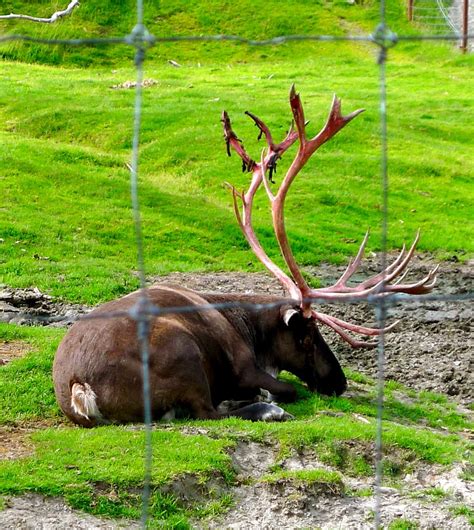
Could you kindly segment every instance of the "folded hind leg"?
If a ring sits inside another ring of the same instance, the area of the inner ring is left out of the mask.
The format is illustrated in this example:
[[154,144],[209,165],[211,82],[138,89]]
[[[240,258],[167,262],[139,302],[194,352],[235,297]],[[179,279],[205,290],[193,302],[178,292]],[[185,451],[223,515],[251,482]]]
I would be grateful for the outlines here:
[[[160,350],[156,349],[156,355],[157,362],[152,376],[156,378],[152,385],[156,390],[156,404],[158,408],[165,400],[167,404],[167,410],[162,410],[168,414],[175,406],[194,417],[200,419],[216,419],[220,417],[213,404],[208,378],[202,362],[202,354],[193,337],[185,333],[172,333],[170,328],[169,346],[161,335]],[[159,354],[164,350],[173,351],[172,355],[164,356]]]

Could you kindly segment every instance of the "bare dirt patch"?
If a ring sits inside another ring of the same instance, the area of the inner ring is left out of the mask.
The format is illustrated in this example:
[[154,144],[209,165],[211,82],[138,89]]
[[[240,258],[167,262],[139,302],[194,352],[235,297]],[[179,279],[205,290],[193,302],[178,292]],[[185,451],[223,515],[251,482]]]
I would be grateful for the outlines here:
[[[261,479],[275,463],[276,448],[245,442],[236,447],[233,459],[244,463],[239,472],[239,483],[233,490],[235,505],[225,516],[212,521],[209,528],[269,528],[320,528],[325,530],[346,529],[358,529],[363,530],[373,528],[375,503],[373,495],[373,477],[357,478],[341,475],[344,492],[338,484],[308,483],[298,480],[284,479],[271,483]],[[455,530],[468,530],[472,527],[465,517],[454,514],[453,510],[460,505],[470,506],[474,501],[474,484],[460,479],[464,469],[459,465],[447,470],[439,466],[421,465],[415,471],[404,475],[398,488],[383,487],[381,493],[381,522],[384,529],[398,520],[408,521],[421,529],[451,528]],[[307,451],[300,453],[294,453],[278,463],[284,470],[302,470],[327,469],[315,452]],[[261,451],[264,457],[260,460],[256,457]],[[255,462],[255,466],[248,467],[248,462]],[[434,499],[433,492],[438,492]]]
[[5,510],[0,511],[0,524],[2,528],[27,530],[68,530],[72,529],[85,530],[114,530],[120,528],[140,528],[139,523],[126,521],[120,522],[102,519],[74,510],[68,506],[64,500],[59,498],[48,498],[35,494],[30,494],[19,497],[7,498]]
[[5,460],[11,460],[31,456],[34,452],[34,445],[29,441],[28,436],[32,431],[32,428],[23,429],[16,426],[15,427],[7,426],[0,426],[0,461]]
[[0,461],[5,460],[12,460],[26,457],[34,454],[34,446],[30,440],[29,435],[34,432],[43,429],[55,426],[62,424],[62,420],[57,421],[47,420],[39,420],[37,421],[31,421],[23,423],[18,423],[14,425],[0,425]]
[[8,341],[0,342],[0,366],[5,365],[15,359],[22,357],[28,353],[31,349],[28,344],[22,341]]

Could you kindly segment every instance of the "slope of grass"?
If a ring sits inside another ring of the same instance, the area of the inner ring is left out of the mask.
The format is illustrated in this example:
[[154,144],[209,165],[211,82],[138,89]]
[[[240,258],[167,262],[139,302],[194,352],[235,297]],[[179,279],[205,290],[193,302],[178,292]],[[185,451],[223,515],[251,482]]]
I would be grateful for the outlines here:
[[[258,158],[261,146],[255,142],[255,127],[241,113],[249,109],[267,121],[276,138],[282,137],[291,119],[286,96],[291,83],[296,82],[305,103],[309,134],[315,134],[325,119],[333,92],[343,97],[345,112],[364,106],[367,111],[319,152],[298,178],[288,200],[287,227],[299,263],[308,265],[326,261],[341,263],[355,251],[367,227],[374,229],[369,251],[380,248],[381,209],[378,68],[375,62],[376,48],[365,43],[297,43],[253,49],[233,44],[182,43],[156,46],[146,65],[146,76],[158,82],[145,90],[141,136],[140,187],[147,271],[151,275],[180,270],[260,270],[236,224],[225,180],[244,188],[249,176],[240,174],[238,158],[226,159],[219,120],[222,109],[229,110],[236,130],[253,156]],[[135,76],[123,47],[62,49],[18,43],[0,43],[2,56],[33,64],[3,62],[0,80],[0,164],[3,207],[0,211],[2,282],[15,287],[35,286],[70,300],[95,303],[129,292],[137,286],[135,245],[126,164],[130,156],[134,95],[132,90],[111,89]],[[421,227],[423,234],[419,249],[461,259],[472,254],[472,215],[473,123],[468,114],[472,105],[472,57],[462,57],[446,46],[403,44],[390,53],[388,69],[390,182],[389,247],[397,248]],[[370,0],[360,5],[322,1],[286,3],[284,9],[262,8],[261,2],[228,2],[231,12],[213,9],[213,2],[173,2],[146,4],[147,24],[159,35],[226,32],[257,38],[293,33],[339,33],[371,30],[377,22],[378,4]],[[132,26],[134,15],[131,2],[87,2],[58,24],[46,25],[17,21],[1,22],[6,32],[23,32],[46,37],[69,37],[82,30],[85,35],[115,35]],[[272,259],[280,260],[269,223],[267,201],[261,194],[256,203],[255,226]],[[52,8],[49,2],[6,2],[2,10],[38,14]],[[409,33],[401,1],[389,3],[389,19],[393,29]],[[185,65],[178,70],[162,63],[163,57],[178,59]],[[72,65],[92,64],[96,69],[76,69]],[[278,172],[289,166],[290,152]]]
[[[179,270],[260,270],[238,229],[224,182],[229,181],[242,188],[248,181],[236,156],[226,158],[219,119],[222,109],[228,109],[236,131],[255,158],[262,147],[255,142],[255,129],[242,113],[249,108],[268,122],[277,137],[282,137],[290,119],[287,96],[290,83],[296,81],[302,93],[311,134],[315,134],[324,121],[333,91],[342,96],[345,112],[364,106],[367,111],[318,152],[295,182],[287,203],[287,226],[298,262],[309,265],[325,260],[340,263],[355,251],[367,227],[374,229],[369,250],[379,249],[381,213],[377,71],[372,56],[352,62],[351,56],[322,57],[276,67],[249,65],[217,68],[149,69],[146,75],[159,83],[145,90],[141,142],[141,202],[148,274],[156,274]],[[134,76],[125,68],[112,73],[4,63],[0,83],[1,153],[3,208],[0,213],[3,282],[18,287],[34,285],[71,300],[95,303],[134,289],[136,256],[126,163],[130,156],[133,91],[109,88]],[[453,56],[435,71],[433,63],[421,64],[406,56],[389,64],[389,134],[390,157],[389,244],[393,249],[410,240],[418,228],[423,229],[419,249],[462,259],[472,254],[472,216],[473,124],[467,114],[473,103],[469,65]],[[262,192],[256,204],[255,225],[272,258],[280,259],[268,222],[268,205]],[[281,164],[277,177],[289,163],[290,153]]]
[[[283,35],[326,35],[370,34],[378,24],[379,4],[374,0],[368,0],[352,5],[345,0],[288,0],[283,5],[277,0],[173,0],[164,2],[145,2],[145,24],[148,30],[157,37],[229,34],[251,39],[265,39]],[[116,37],[129,34],[135,25],[136,9],[134,1],[88,0],[57,24],[41,25],[19,20],[0,21],[0,31],[5,34],[23,34],[44,38]],[[160,43],[148,52],[150,59],[160,64],[170,59],[185,63],[214,64],[218,62],[273,62],[277,60],[294,60],[295,49],[302,59],[320,52],[321,45],[281,45],[277,47],[252,47],[230,43],[204,43],[182,42],[178,44]],[[124,60],[133,58],[133,50],[125,46],[98,46],[81,49],[73,46],[49,46],[15,41],[0,46],[0,57],[34,63],[73,65],[77,66],[122,65]],[[36,16],[50,16],[54,10],[62,7],[60,2],[41,1],[7,0],[2,3],[2,12],[26,13]],[[418,32],[406,22],[404,0],[397,0],[388,4],[387,17],[393,30],[407,34]],[[353,45],[341,45],[346,49]]]

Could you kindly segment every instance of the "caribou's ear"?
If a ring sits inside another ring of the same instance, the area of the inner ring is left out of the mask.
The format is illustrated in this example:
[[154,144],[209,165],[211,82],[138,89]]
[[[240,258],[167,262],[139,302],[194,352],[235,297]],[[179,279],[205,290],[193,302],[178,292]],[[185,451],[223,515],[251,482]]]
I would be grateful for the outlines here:
[[300,321],[301,317],[301,312],[293,308],[289,308],[291,309],[286,309],[282,311],[282,316],[283,320],[287,326],[290,326],[290,321],[292,325],[293,324]]

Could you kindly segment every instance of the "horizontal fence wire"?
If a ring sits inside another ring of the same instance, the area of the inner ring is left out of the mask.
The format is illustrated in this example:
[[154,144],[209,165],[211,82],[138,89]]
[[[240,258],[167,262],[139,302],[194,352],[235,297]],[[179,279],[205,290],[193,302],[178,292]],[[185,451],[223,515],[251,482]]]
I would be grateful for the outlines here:
[[[457,33],[413,35],[398,35],[390,31],[385,22],[385,1],[381,0],[380,23],[372,35],[286,35],[259,40],[224,34],[201,36],[194,35],[159,37],[150,34],[143,24],[143,0],[136,0],[137,24],[130,34],[120,37],[63,39],[41,38],[18,34],[0,35],[0,43],[17,41],[50,45],[94,46],[125,45],[135,47],[136,86],[135,91],[134,116],[130,181],[140,286],[139,302],[128,311],[116,311],[98,314],[81,315],[77,320],[129,318],[137,322],[138,333],[143,369],[143,387],[145,430],[143,506],[141,522],[143,529],[149,524],[149,507],[151,487],[152,442],[151,437],[151,408],[149,378],[149,345],[150,319],[163,315],[207,311],[220,311],[238,307],[257,312],[270,308],[288,304],[288,299],[283,298],[272,303],[258,304],[241,302],[229,302],[179,307],[162,307],[154,305],[150,302],[147,291],[138,184],[138,176],[142,96],[143,68],[147,49],[157,43],[202,42],[232,42],[254,46],[277,46],[284,43],[301,42],[371,42],[379,48],[380,93],[381,183],[383,199],[382,232],[382,271],[387,259],[387,225],[389,188],[387,166],[388,159],[387,140],[387,105],[385,67],[388,52],[397,42],[410,41],[457,41],[460,37]],[[429,302],[445,302],[462,303],[474,300],[474,292],[462,293],[415,295],[393,294],[372,294],[362,300],[354,296],[343,301],[320,299],[311,299],[312,304],[323,305],[348,304],[368,304],[373,305],[380,328],[384,327],[388,308],[395,305],[418,304]],[[384,395],[384,359],[385,351],[383,333],[378,344],[378,405],[376,447],[375,508],[375,528],[380,528],[381,520],[382,440],[382,419]],[[424,11],[431,8],[414,5],[417,11]],[[42,317],[34,315],[34,319],[41,323]],[[474,34],[469,34],[466,39],[473,40]],[[19,314],[28,316],[27,311]]]
[[[98,314],[88,313],[76,316],[75,320],[103,320],[121,318],[137,319],[139,315],[153,317],[194,312],[202,312],[214,310],[222,311],[240,308],[250,311],[258,312],[268,309],[281,307],[287,305],[291,299],[282,296],[281,300],[269,303],[226,302],[209,304],[198,304],[191,306],[177,306],[167,307],[155,305],[148,300],[146,306],[135,307],[125,311],[111,311]],[[416,305],[421,305],[429,302],[442,303],[466,303],[474,301],[474,291],[464,293],[415,295],[393,294],[386,297],[385,303],[388,307]],[[322,306],[354,305],[365,304],[375,306],[379,304],[379,295],[370,295],[362,300],[356,297],[340,301],[315,298],[303,299],[304,302],[310,302],[315,305]],[[40,323],[54,321],[54,317],[43,316],[25,311],[19,311],[14,313],[20,319],[34,320]],[[154,286],[146,288],[159,287],[159,283]],[[62,317],[57,317],[56,321],[60,321]],[[299,304],[299,300],[292,301]]]
[[[312,35],[290,35],[261,40],[249,39],[233,35],[220,35],[194,36],[177,36],[163,37],[145,36],[142,41],[149,45],[164,43],[193,42],[234,42],[238,44],[245,44],[251,46],[274,46],[294,42],[371,42],[378,45],[376,38],[372,35],[350,36]],[[132,36],[119,37],[97,38],[59,39],[38,38],[25,35],[12,34],[8,35],[0,35],[0,42],[21,41],[39,44],[54,45],[89,46],[114,45],[119,44],[135,46]],[[449,41],[458,40],[459,36],[453,33],[449,33],[441,35],[405,35],[393,34],[394,41],[435,41],[444,40]],[[474,41],[474,33],[468,33],[467,38]]]

